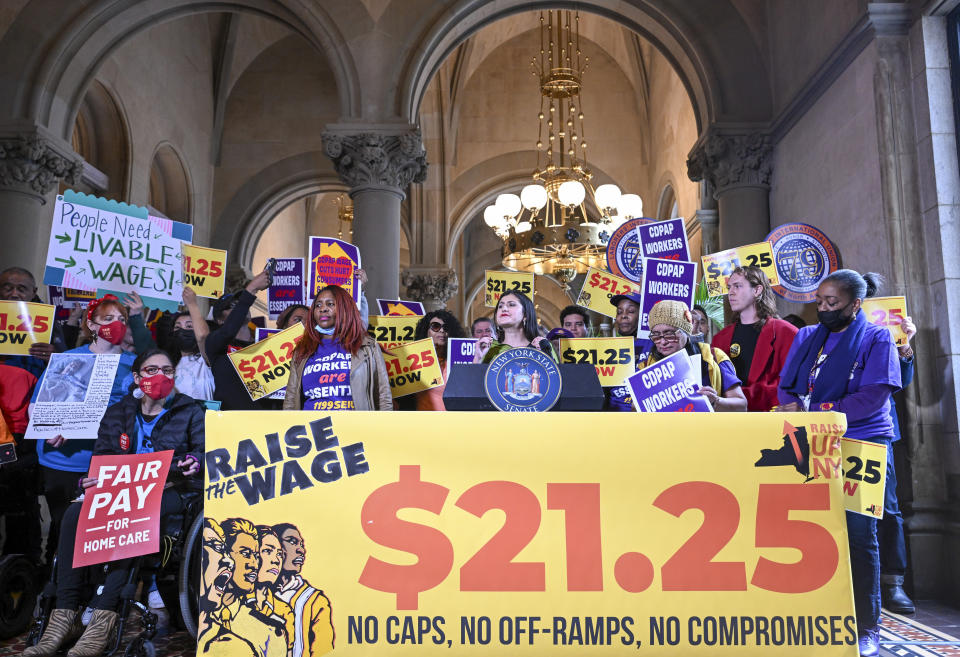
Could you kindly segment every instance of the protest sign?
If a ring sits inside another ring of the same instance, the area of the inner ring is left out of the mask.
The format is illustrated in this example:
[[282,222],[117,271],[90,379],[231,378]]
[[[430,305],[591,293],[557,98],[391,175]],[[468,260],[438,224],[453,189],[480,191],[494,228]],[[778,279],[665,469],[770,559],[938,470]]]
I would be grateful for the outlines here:
[[305,327],[298,322],[293,325],[245,348],[228,354],[230,360],[245,386],[250,398],[255,401],[286,387],[292,363],[292,354],[295,347],[302,337]]
[[182,243],[183,285],[191,288],[199,297],[216,298],[222,297],[224,291],[226,271],[227,251]]
[[861,308],[866,314],[867,320],[876,325],[886,327],[890,332],[897,346],[902,346],[908,343],[907,335],[902,327],[902,323],[907,315],[905,296],[897,296],[895,297],[874,297],[861,300]]
[[648,324],[648,315],[653,306],[658,302],[664,300],[677,300],[683,302],[688,308],[692,307],[696,284],[696,263],[649,258],[644,261],[643,283],[642,288],[643,300],[637,336],[645,338],[650,328]]
[[383,316],[421,316],[425,315],[425,310],[423,304],[419,302],[396,300],[377,299],[379,314]]
[[584,282],[578,297],[577,304],[598,313],[612,318],[616,316],[616,307],[612,305],[611,299],[615,296],[641,290],[641,285],[599,269],[591,267],[584,278]]
[[777,269],[774,262],[772,248],[770,242],[762,242],[753,244],[742,246],[703,256],[702,261],[707,288],[709,296],[720,296],[728,293],[728,278],[737,267],[744,266],[754,266],[760,268],[768,278],[772,285],[779,284],[779,279]]
[[49,243],[44,278],[45,284],[85,290],[96,290],[99,297],[108,292],[118,294],[134,291],[139,293],[148,307],[175,311],[182,297],[181,241],[192,241],[192,226],[165,219],[150,217],[146,208],[131,205],[68,190],[57,197]]
[[109,404],[114,381],[120,360],[120,354],[53,353],[51,357],[39,388],[25,435],[27,439],[47,439],[61,435],[68,439],[97,439],[100,422]]
[[426,338],[418,341],[402,344],[391,348],[384,355],[384,359],[393,397],[397,398],[436,387],[443,384],[443,378],[432,339]]
[[801,223],[791,223],[779,226],[769,233],[765,240],[771,244],[774,262],[779,282],[772,287],[775,294],[795,303],[808,303],[814,301],[817,288],[822,280],[841,266],[840,252],[825,233],[813,226]]
[[[820,427],[840,427],[825,437],[836,439],[844,431],[845,417],[837,413],[718,413],[707,418],[694,414],[595,413],[589,416],[589,448],[584,447],[583,413],[433,413],[427,431],[416,413],[297,412],[259,413],[227,412],[207,414],[205,518],[221,523],[232,517],[271,527],[307,545],[302,558],[294,564],[298,585],[276,595],[315,595],[316,605],[293,605],[294,625],[314,629],[313,654],[333,649],[346,655],[555,654],[558,650],[606,655],[856,656],[857,636],[841,479],[808,481],[790,464],[756,465],[765,453],[782,447],[784,419],[811,435],[824,435]],[[217,580],[216,569],[200,581],[200,597],[206,600]],[[198,639],[210,649],[215,632]],[[220,609],[200,611],[217,620]],[[241,639],[248,630],[233,624]]]
[[416,327],[420,318],[416,316],[381,316],[375,315],[368,318],[369,325],[368,334],[386,349],[390,349],[398,345],[409,342],[414,339]]
[[56,307],[52,305],[17,301],[0,301],[0,354],[21,355],[28,355],[30,346],[35,343],[50,343]]
[[[279,333],[281,329],[275,329],[256,327],[254,334],[254,343],[260,342],[272,335]],[[283,400],[285,397],[285,387],[268,395],[268,398],[273,399],[278,399]]]
[[691,359],[685,351],[681,350],[645,368],[639,370],[626,380],[631,391],[634,405],[639,412],[712,412],[713,408],[705,397],[697,392],[701,386],[701,373],[694,369]]
[[502,294],[512,291],[518,291],[533,299],[535,276],[533,272],[520,272],[504,270],[485,270],[485,306],[495,308]]
[[447,361],[448,366],[463,364],[472,364],[474,358],[477,339],[473,338],[448,338]]
[[160,547],[160,512],[163,490],[174,451],[169,450],[142,454],[108,455],[93,455],[88,475],[98,480],[94,486],[85,489],[79,518],[73,557],[74,569],[158,552]]
[[338,285],[350,293],[355,302],[359,304],[362,293],[360,282],[355,275],[355,269],[362,267],[359,249],[350,243],[334,238],[312,236],[310,240],[310,268],[308,298],[312,301],[322,288],[328,285]]
[[268,313],[270,319],[275,320],[288,307],[292,305],[305,305],[304,289],[305,285],[304,272],[304,258],[277,258],[273,278],[268,291]]
[[588,363],[595,366],[602,387],[621,386],[627,377],[634,373],[634,340],[632,336],[607,338],[560,338],[560,355],[562,363]]
[[59,288],[62,290],[63,300],[62,307],[67,308],[72,308],[78,305],[85,306],[98,297],[95,291],[90,291],[66,288]]
[[888,451],[884,444],[858,440],[844,437],[841,441],[841,451],[844,463],[844,493],[847,510],[879,519],[883,517],[884,507],[884,494],[887,466]]
[[607,267],[613,274],[637,283],[642,283],[644,254],[637,228],[653,222],[653,220],[645,218],[627,220],[618,226],[608,240],[606,253],[607,259]]
[[642,255],[646,258],[654,258],[689,261],[689,248],[683,217],[665,220],[638,224],[635,229],[642,248]]

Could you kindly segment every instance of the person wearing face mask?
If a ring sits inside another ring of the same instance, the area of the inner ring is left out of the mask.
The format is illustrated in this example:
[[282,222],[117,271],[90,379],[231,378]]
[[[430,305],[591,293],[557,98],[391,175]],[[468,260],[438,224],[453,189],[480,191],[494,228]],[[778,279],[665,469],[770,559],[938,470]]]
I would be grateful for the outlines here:
[[[130,393],[108,408],[101,422],[93,453],[97,455],[139,454],[173,450],[172,465],[166,481],[179,484],[164,489],[161,504],[161,527],[165,516],[183,512],[185,505],[184,497],[191,491],[200,493],[203,483],[202,465],[204,454],[204,407],[195,400],[175,391],[175,369],[167,352],[155,349],[138,356],[133,364],[133,385]],[[25,657],[46,657],[56,653],[75,619],[84,586],[84,569],[73,569],[73,558],[78,523],[82,502],[71,503],[63,515],[58,545],[56,605],[47,628],[37,645],[24,651]],[[71,657],[97,657],[104,650],[118,617],[116,610],[123,587],[127,581],[132,560],[113,561],[99,594],[92,603],[94,611],[83,635],[69,652]],[[84,475],[79,482],[79,487],[86,491],[97,484],[97,479]]]
[[[868,279],[876,280],[876,274],[862,275],[848,268],[831,273],[819,286],[816,295],[819,324],[799,329],[780,376],[779,397],[781,411],[835,411],[845,413],[848,426],[845,435],[850,438],[879,443],[887,447],[895,435],[890,413],[891,395],[901,388],[901,374],[898,353],[890,332],[886,328],[869,323],[861,309],[861,302],[867,296]],[[869,656],[879,654],[880,566],[876,519],[846,511],[860,656]]]
[[311,307],[311,320],[305,327],[304,335],[292,353],[292,364],[283,405],[283,410],[393,410],[393,399],[381,349],[374,339],[367,334],[359,309],[349,294],[340,286],[331,285],[320,290]]
[[455,316],[447,310],[435,310],[429,312],[419,320],[415,329],[414,341],[431,338],[433,342],[444,383],[436,387],[399,400],[401,410],[444,411],[445,407],[442,396],[444,391],[448,374],[446,360],[448,348],[448,338],[464,338],[464,330]]
[[482,337],[478,339],[473,363],[487,363],[507,349],[529,347],[539,349],[557,361],[557,356],[550,341],[540,335],[535,307],[529,297],[517,290],[503,294],[497,304],[495,315],[497,334],[497,341],[490,337]]
[[728,280],[728,301],[734,317],[734,322],[723,329],[713,338],[712,345],[727,354],[734,365],[738,378],[744,383],[743,390],[750,411],[768,411],[778,404],[778,393],[779,375],[798,329],[791,324],[778,318],[773,291],[768,279],[759,267],[748,266],[735,268]]
[[[47,565],[51,562],[59,531],[59,520],[70,502],[76,495],[78,476],[88,470],[94,441],[76,439],[67,441],[62,435],[45,441],[36,441],[44,493],[49,508],[51,521],[45,550]],[[132,366],[137,356],[123,350],[122,345],[127,333],[127,309],[116,296],[108,295],[89,303],[81,331],[88,341],[85,345],[63,352],[69,354],[121,354],[110,395],[110,404],[115,404],[123,398],[132,380]],[[44,372],[35,388],[31,402],[36,402],[45,377]]]
[[176,376],[178,391],[198,400],[213,400],[215,386],[213,374],[200,353],[199,336],[205,337],[209,331],[206,323],[196,303],[196,294],[186,286],[183,291],[183,297],[187,310],[174,315],[168,342],[180,353],[176,365]]

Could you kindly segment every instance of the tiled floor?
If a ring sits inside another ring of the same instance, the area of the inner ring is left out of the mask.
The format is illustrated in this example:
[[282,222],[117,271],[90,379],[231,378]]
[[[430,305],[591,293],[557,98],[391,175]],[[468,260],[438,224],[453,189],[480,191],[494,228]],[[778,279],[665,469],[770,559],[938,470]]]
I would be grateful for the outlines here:
[[[881,657],[960,657],[960,610],[932,601],[920,601],[916,615],[911,617],[899,616],[884,612],[881,634]],[[195,657],[195,645],[191,637],[184,632],[178,632],[155,640],[156,654],[162,657]],[[0,642],[0,657],[19,655],[25,647],[23,636],[15,639]],[[131,637],[136,633],[130,632]]]

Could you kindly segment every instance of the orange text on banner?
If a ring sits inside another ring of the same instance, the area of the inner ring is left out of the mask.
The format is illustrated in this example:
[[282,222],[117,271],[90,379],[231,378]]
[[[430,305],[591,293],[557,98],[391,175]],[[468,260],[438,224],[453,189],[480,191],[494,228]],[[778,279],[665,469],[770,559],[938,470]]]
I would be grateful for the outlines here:
[[407,343],[390,348],[384,356],[393,397],[396,398],[437,387],[444,382],[432,338],[427,338],[414,342]]
[[[805,480],[811,438],[836,441],[846,426],[839,413],[684,414],[433,413],[425,425],[422,413],[295,412],[207,412],[205,517],[220,524],[232,518],[275,527],[285,545],[304,545],[294,572],[265,587],[302,604],[291,604],[294,626],[315,628],[312,651],[349,655],[556,655],[559,649],[609,655],[751,655],[856,657],[857,644],[841,479]],[[262,632],[235,622],[230,630],[251,642]],[[216,571],[201,574],[200,597],[217,585]],[[783,432],[784,419],[797,428],[792,441]],[[211,624],[226,614],[210,608]],[[288,646],[306,640],[295,632]]]
[[391,349],[402,344],[413,341],[417,324],[421,316],[369,316],[368,334],[386,349]]
[[588,271],[576,303],[586,308],[609,317],[616,317],[616,307],[611,304],[612,297],[640,290],[640,285],[602,270],[596,269],[591,267]]
[[905,296],[897,296],[895,297],[875,297],[862,300],[862,308],[866,315],[867,320],[874,324],[885,327],[889,330],[897,346],[907,345],[907,335],[901,325],[907,314]]
[[727,280],[731,273],[739,266],[755,266],[760,268],[768,278],[773,286],[778,284],[779,280],[772,253],[772,248],[769,242],[762,242],[734,248],[701,257],[709,296],[720,296],[728,293]]
[[256,400],[280,390],[286,386],[292,364],[292,354],[295,347],[302,337],[304,330],[303,324],[295,323],[291,327],[270,336],[241,350],[228,354],[229,358],[244,384],[251,399]]
[[560,354],[562,363],[588,363],[594,365],[602,386],[606,387],[623,385],[626,378],[635,372],[634,353],[634,342],[632,337],[614,337],[612,338],[577,338],[560,340]]
[[50,343],[56,309],[53,305],[15,301],[0,301],[0,354],[17,355],[28,355],[31,345],[35,343]]
[[183,278],[183,286],[191,288],[199,297],[218,298],[223,295],[225,282],[227,251],[194,245],[183,241],[182,246]]
[[531,272],[520,272],[504,270],[485,270],[485,306],[495,308],[502,294],[512,291],[518,291],[533,299],[534,291],[534,280],[535,274]]

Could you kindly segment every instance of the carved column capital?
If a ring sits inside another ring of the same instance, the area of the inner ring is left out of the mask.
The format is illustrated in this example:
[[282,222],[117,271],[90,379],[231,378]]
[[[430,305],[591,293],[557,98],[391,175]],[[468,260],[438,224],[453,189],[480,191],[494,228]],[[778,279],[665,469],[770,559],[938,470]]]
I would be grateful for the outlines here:
[[715,189],[714,196],[717,197],[730,188],[741,186],[760,186],[769,188],[772,172],[772,144],[769,136],[758,132],[747,134],[721,134],[709,131],[693,148],[687,161],[688,175],[690,179],[697,182],[705,180]]
[[54,143],[38,134],[22,133],[10,138],[0,138],[0,186],[30,194],[42,199],[56,187],[61,178],[73,185],[79,183],[83,168],[83,163],[80,159],[67,156],[56,149]]
[[344,132],[336,130],[325,130],[322,135],[325,154],[330,157],[341,179],[353,189],[366,186],[392,187],[402,191],[412,182],[425,181],[427,169],[426,153],[419,129],[395,134],[376,132]]
[[401,277],[401,283],[406,289],[406,297],[412,300],[421,302],[430,310],[444,308],[447,302],[459,289],[458,277],[454,270],[445,268],[423,268],[413,267],[404,271]]

